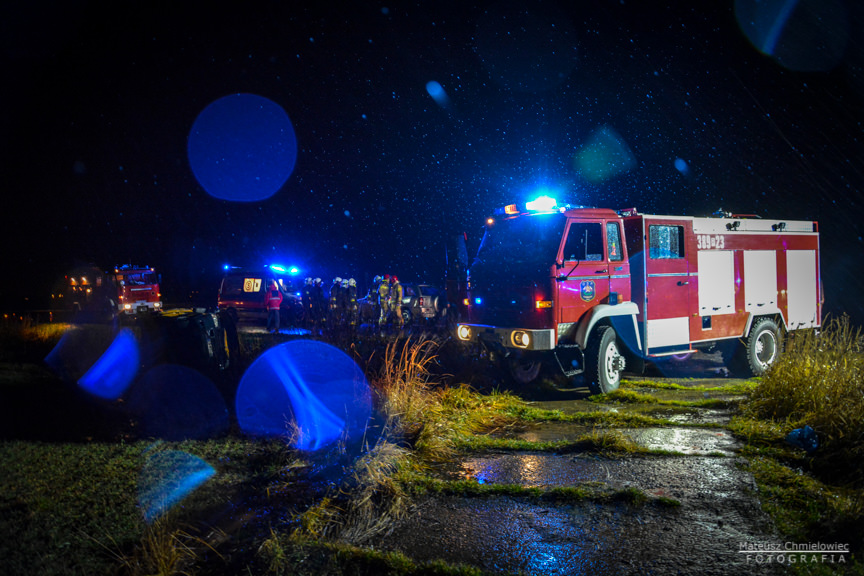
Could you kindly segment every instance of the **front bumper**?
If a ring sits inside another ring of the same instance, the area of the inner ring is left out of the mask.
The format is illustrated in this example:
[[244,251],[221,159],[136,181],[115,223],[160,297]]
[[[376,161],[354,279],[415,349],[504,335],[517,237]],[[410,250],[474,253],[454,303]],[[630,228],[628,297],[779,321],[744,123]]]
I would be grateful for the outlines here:
[[139,302],[135,303],[125,303],[122,312],[128,315],[138,315],[150,313],[153,314],[161,312],[162,308],[161,302]]
[[553,350],[556,346],[555,329],[539,329],[505,328],[485,325],[469,324],[458,324],[456,330],[457,339],[467,342],[475,342],[480,341],[501,346],[505,348],[524,350]]

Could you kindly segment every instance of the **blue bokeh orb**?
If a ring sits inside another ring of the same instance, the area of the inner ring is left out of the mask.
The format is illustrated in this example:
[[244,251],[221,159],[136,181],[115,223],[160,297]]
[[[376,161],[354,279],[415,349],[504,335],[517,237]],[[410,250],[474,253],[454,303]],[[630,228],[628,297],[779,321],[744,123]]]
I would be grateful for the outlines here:
[[298,449],[312,451],[327,447],[339,439],[347,443],[362,435],[371,413],[371,394],[365,376],[355,362],[339,349],[324,343],[310,340],[295,340],[269,349],[256,360],[244,374],[238,387],[235,403],[238,423],[245,432],[253,436],[283,437]]
[[198,182],[207,193],[218,199],[241,202],[252,202],[266,200],[275,194],[285,183],[293,171],[297,156],[296,135],[290,119],[282,107],[265,97],[245,93],[226,96],[211,103],[198,115],[189,134],[187,151],[190,166]]

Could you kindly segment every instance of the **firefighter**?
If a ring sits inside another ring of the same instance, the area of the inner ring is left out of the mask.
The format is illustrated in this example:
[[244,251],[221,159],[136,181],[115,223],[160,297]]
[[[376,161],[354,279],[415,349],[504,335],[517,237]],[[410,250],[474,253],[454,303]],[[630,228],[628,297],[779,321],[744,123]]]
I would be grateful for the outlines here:
[[301,296],[301,301],[303,308],[303,319],[305,328],[310,328],[314,323],[314,313],[312,303],[313,279],[310,277],[305,278]]
[[329,295],[329,320],[331,329],[337,327],[341,322],[341,310],[340,305],[342,298],[342,277],[335,277],[331,285]]
[[348,310],[348,298],[349,278],[343,278],[341,283],[341,287],[340,291],[338,305],[339,303],[340,314],[343,320],[347,320]]
[[282,294],[277,283],[274,281],[271,283],[266,296],[266,303],[268,312],[267,329],[270,333],[275,333],[279,331],[280,325],[280,309],[283,299]]
[[312,299],[312,317],[314,325],[317,329],[322,330],[326,324],[327,306],[323,286],[323,282],[321,278],[315,278],[313,281],[313,286],[311,295]]
[[388,320],[390,310],[389,309],[389,299],[390,291],[389,275],[385,275],[378,288],[378,293],[377,295],[379,311],[380,309],[378,322],[379,328],[383,328],[386,324]]
[[390,303],[391,311],[394,317],[394,324],[401,330],[404,326],[404,320],[401,307],[403,295],[403,288],[396,275],[393,275],[390,280]]
[[363,310],[363,316],[360,321],[369,320],[369,324],[376,322],[380,316],[380,309],[378,305],[378,289],[383,278],[380,274],[373,277],[372,284],[367,293],[365,299],[372,307],[371,311],[366,309]]
[[356,281],[353,277],[347,280],[347,284],[345,292],[346,308],[346,316],[349,324],[352,330],[356,327],[358,318],[357,293]]

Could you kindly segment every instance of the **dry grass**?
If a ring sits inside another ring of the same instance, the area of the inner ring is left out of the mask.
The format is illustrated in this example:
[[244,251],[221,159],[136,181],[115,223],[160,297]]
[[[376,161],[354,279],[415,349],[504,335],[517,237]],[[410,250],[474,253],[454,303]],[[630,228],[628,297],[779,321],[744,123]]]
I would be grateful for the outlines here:
[[125,555],[108,546],[103,545],[110,555],[115,557],[123,572],[132,576],[191,576],[196,573],[196,567],[200,562],[203,552],[209,552],[221,557],[210,542],[178,526],[177,520],[166,516],[158,519],[146,527],[139,543],[131,554]]
[[371,379],[371,384],[377,395],[379,409],[384,416],[386,435],[391,442],[412,448],[420,459],[440,460],[449,457],[451,453],[443,428],[445,419],[436,391],[438,384],[433,378],[430,368],[436,360],[437,341],[429,339],[409,340],[398,339],[388,343],[379,373]]
[[864,479],[864,339],[860,330],[851,326],[846,316],[829,320],[821,331],[812,330],[801,333],[789,340],[786,352],[752,392],[746,415],[784,424],[787,430],[805,425],[811,426],[817,433],[820,446],[814,457],[820,468],[829,469],[847,479],[859,481]]
[[30,317],[16,318],[0,318],[0,361],[40,361],[72,326],[67,323],[36,323]]
[[399,339],[388,343],[379,371],[370,380],[376,395],[378,409],[384,420],[383,432],[374,446],[354,463],[351,481],[339,494],[308,509],[301,519],[301,527],[291,536],[295,539],[325,539],[345,542],[356,545],[365,542],[389,528],[408,511],[412,499],[398,479],[401,474],[421,470],[430,463],[449,459],[453,456],[459,439],[477,432],[487,431],[513,423],[514,417],[505,414],[508,408],[518,401],[515,397],[501,394],[481,396],[464,387],[445,387],[429,369],[435,365],[438,342],[422,337],[417,340]]

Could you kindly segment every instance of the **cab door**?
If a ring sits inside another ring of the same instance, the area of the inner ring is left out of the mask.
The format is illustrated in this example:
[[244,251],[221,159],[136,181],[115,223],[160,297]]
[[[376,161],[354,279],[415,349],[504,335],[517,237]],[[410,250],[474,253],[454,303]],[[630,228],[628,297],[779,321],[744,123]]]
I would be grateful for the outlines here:
[[557,297],[559,304],[559,323],[567,324],[577,322],[589,310],[600,303],[608,303],[610,291],[610,266],[606,254],[604,227],[604,220],[600,219],[569,221],[563,243],[556,277]]

